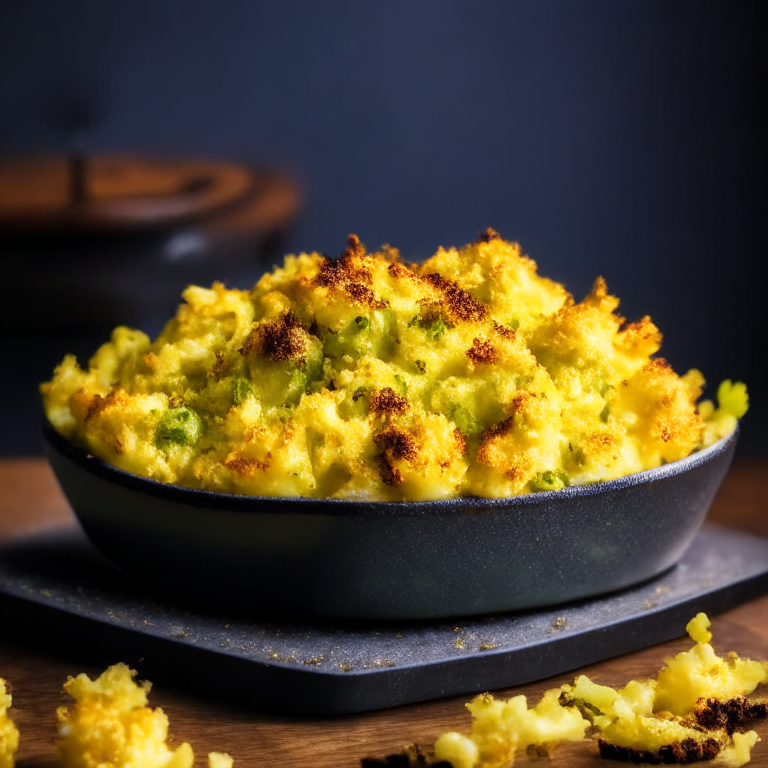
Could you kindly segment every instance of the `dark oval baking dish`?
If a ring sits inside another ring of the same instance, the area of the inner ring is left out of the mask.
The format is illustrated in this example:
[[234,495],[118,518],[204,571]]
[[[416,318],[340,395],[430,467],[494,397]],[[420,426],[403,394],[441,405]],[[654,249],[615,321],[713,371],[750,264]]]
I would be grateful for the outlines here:
[[152,590],[252,615],[275,613],[303,616],[373,619],[404,619],[450,617],[541,607],[620,589],[657,575],[674,564],[691,543],[732,460],[737,432],[680,461],[608,482],[501,499],[462,498],[423,502],[372,502],[326,499],[236,496],[167,485],[119,470],[92,456],[45,425],[48,457],[63,490],[92,543],[119,568],[149,585]]

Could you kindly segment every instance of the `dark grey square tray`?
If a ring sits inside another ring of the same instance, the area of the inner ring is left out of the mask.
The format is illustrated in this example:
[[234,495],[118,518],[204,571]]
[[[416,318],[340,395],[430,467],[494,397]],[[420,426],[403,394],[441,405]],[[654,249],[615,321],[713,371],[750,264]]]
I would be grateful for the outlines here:
[[553,608],[448,621],[393,623],[296,622],[212,614],[170,604],[116,571],[94,550],[79,529],[69,528],[16,540],[0,546],[0,607],[4,636],[15,631],[27,638],[85,653],[90,663],[141,662],[141,676],[179,685],[261,709],[314,714],[344,714],[527,683],[680,636],[687,621],[700,610],[715,614],[768,591],[768,540],[713,526],[705,526],[677,565],[654,580],[624,591]]

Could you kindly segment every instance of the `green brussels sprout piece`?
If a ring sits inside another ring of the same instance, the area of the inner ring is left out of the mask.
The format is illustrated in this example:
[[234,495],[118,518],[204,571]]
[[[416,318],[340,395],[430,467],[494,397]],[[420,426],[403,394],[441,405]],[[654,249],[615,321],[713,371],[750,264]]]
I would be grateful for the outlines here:
[[415,367],[416,367],[419,374],[422,375],[426,373],[427,367],[425,362],[418,359],[414,361]]
[[412,318],[407,327],[412,327],[417,325],[424,331],[427,338],[433,341],[439,340],[449,327],[443,319],[439,317],[429,320],[427,320],[417,315]]
[[370,322],[369,318],[363,316],[359,316],[355,318],[354,322],[356,326],[358,332],[366,329],[370,326]]
[[244,377],[238,376],[233,379],[232,387],[233,385],[233,400],[236,405],[241,405],[248,397],[252,392],[252,391],[249,381]]
[[474,436],[481,433],[482,429],[470,412],[464,406],[456,404],[451,408],[451,419],[464,436]]
[[602,410],[600,414],[600,418],[603,423],[607,422],[610,411],[610,407],[607,403]]
[[198,414],[193,410],[184,406],[167,410],[157,426],[155,438],[156,445],[166,451],[170,445],[190,446],[195,444],[201,436],[204,430],[203,422]]
[[537,474],[531,481],[531,488],[535,491],[547,491],[560,490],[570,484],[567,477],[564,473],[549,470]]
[[429,339],[437,342],[448,329],[448,327],[442,318],[438,317],[428,324],[421,326]]
[[408,390],[407,383],[403,377],[398,374],[394,374],[394,378],[400,390],[400,395],[407,396]]

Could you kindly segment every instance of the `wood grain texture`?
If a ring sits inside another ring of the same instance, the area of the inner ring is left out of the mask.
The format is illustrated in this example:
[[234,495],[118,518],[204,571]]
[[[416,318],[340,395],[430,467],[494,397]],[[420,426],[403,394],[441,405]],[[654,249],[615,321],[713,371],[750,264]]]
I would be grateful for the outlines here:
[[[270,766],[277,768],[357,768],[363,756],[384,757],[412,741],[429,746],[442,731],[467,729],[470,719],[464,708],[467,696],[404,706],[389,710],[339,718],[304,718],[267,715],[166,688],[154,690],[150,701],[167,712],[176,741],[190,741],[202,767],[208,751],[228,751],[235,759],[235,767]],[[52,768],[56,765],[55,708],[68,700],[61,687],[67,676],[83,671],[95,676],[102,670],[80,664],[57,653],[55,636],[45,643],[45,650],[25,648],[3,637],[0,630],[0,674],[13,685],[14,705],[11,712],[22,733],[18,765],[22,768]],[[73,523],[73,518],[45,462],[37,460],[0,460],[0,540],[51,525]],[[761,481],[768,473],[768,459],[749,459],[736,464],[726,480],[709,517],[717,522],[768,536],[768,485]],[[714,646],[721,652],[732,650],[754,658],[768,658],[768,595],[714,619]],[[594,665],[582,670],[601,683],[618,686],[631,678],[655,675],[664,657],[690,647],[690,642],[682,638],[645,650]],[[562,745],[548,761],[535,761],[538,766],[582,768],[613,765],[599,758],[593,744]],[[571,681],[575,673],[569,673],[525,686],[494,692],[503,697],[524,693],[535,701],[545,689]],[[754,748],[752,766],[768,768],[768,723],[756,727],[763,740]],[[523,767],[531,762],[524,756],[514,763]],[[762,686],[757,695],[768,696],[768,686]]]

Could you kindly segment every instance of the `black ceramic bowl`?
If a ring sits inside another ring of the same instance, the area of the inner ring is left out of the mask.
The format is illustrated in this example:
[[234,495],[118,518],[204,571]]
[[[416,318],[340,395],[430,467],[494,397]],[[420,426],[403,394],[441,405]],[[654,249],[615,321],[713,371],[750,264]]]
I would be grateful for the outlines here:
[[119,568],[149,584],[153,590],[253,615],[276,613],[303,616],[378,619],[404,619],[450,617],[532,608],[560,603],[620,589],[655,576],[675,564],[692,541],[732,460],[737,433],[702,451],[662,467],[607,482],[503,499],[462,498],[425,502],[364,502],[324,499],[233,496],[173,486],[123,472],[90,455],[46,426],[45,435],[50,461],[63,490],[92,543]]

